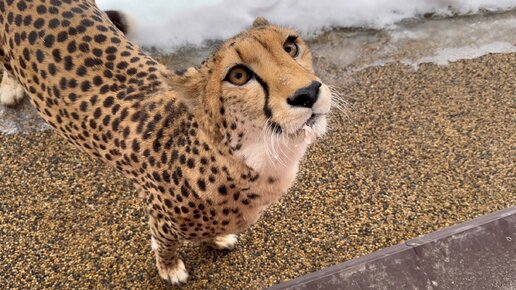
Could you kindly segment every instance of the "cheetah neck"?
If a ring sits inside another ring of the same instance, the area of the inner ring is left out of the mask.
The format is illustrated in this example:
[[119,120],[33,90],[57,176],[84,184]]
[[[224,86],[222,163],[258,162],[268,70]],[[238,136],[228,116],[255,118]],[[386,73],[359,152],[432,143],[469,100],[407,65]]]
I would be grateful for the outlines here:
[[242,149],[236,152],[235,155],[242,159],[246,165],[271,181],[272,185],[270,187],[271,194],[278,196],[274,198],[276,200],[292,186],[299,168],[299,163],[304,155],[309,144],[303,140],[299,141],[288,141],[283,139],[268,141],[260,140],[244,142]]

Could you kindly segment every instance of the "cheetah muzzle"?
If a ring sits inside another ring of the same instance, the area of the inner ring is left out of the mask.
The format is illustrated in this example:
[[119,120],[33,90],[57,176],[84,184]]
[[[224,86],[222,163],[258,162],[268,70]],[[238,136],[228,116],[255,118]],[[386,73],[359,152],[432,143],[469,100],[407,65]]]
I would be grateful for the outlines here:
[[[232,249],[236,242],[236,235],[254,223],[268,206],[279,199],[294,182],[299,163],[309,145],[325,132],[331,101],[330,89],[314,74],[310,51],[301,38],[293,31],[272,25],[259,18],[252,27],[225,42],[201,66],[173,73],[144,53],[110,22],[106,14],[100,11],[91,0],[0,0],[0,60],[7,71],[4,75],[11,90],[20,84],[42,117],[62,135],[82,150],[114,167],[134,182],[146,205],[151,233],[151,243],[160,276],[174,283],[185,282],[188,275],[183,262],[178,258],[177,251],[180,240],[204,241],[219,249]],[[16,102],[21,92],[9,92],[6,103]],[[3,94],[10,88],[1,88]]]

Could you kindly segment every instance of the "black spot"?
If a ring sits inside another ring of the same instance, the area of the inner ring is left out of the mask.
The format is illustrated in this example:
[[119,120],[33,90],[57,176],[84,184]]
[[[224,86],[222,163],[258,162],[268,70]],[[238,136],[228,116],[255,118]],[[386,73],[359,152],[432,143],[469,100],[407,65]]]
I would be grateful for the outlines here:
[[87,71],[86,67],[82,66],[80,66],[77,70],[76,72],[78,76],[82,76],[86,75]]
[[107,108],[111,107],[114,103],[114,98],[111,96],[108,97],[104,100],[103,105],[106,109]]
[[87,28],[86,27],[82,25],[77,25],[75,29],[76,29],[77,33],[82,33],[86,32]]
[[55,65],[56,64],[50,63],[48,66],[48,72],[53,76],[55,76],[57,71],[57,69]]
[[195,166],[195,160],[193,158],[189,158],[187,162],[187,166],[191,169],[193,169]]
[[166,171],[164,172],[163,172],[162,176],[164,181],[168,183],[172,180],[171,179],[170,174]]
[[43,5],[39,5],[36,9],[37,13],[40,14],[45,14],[47,13],[47,9],[46,6]]
[[36,57],[39,63],[42,63],[44,60],[44,54],[39,48],[36,52]]
[[105,26],[101,25],[97,25],[96,28],[98,30],[102,32],[108,32],[108,30]]
[[156,153],[160,152],[161,146],[161,144],[157,138],[156,140],[154,140],[153,144],[153,148],[154,152],[158,152]]
[[152,174],[154,179],[158,182],[161,182],[161,177],[159,173],[157,172],[153,172],[153,174]]
[[51,0],[50,3],[55,6],[61,6],[62,2],[59,0]]
[[227,195],[227,190],[226,186],[222,185],[220,187],[219,185],[218,191],[220,195]]
[[113,131],[116,131],[114,132],[118,131],[119,127],[119,122],[120,122],[118,118],[116,118],[113,120],[112,127]]
[[38,18],[35,22],[34,20],[34,24],[33,24],[36,29],[41,29],[45,24],[45,20],[42,18]]
[[77,31],[74,27],[70,27],[68,30],[68,33],[73,36],[77,35]]
[[121,62],[117,64],[117,68],[123,70],[127,68],[128,67],[128,63],[124,61]]
[[59,49],[54,49],[52,52],[53,58],[54,56],[54,61],[58,63],[61,62],[62,58],[61,57],[61,53]]
[[33,31],[29,33],[28,38],[29,43],[32,45],[35,43],[38,37],[37,33],[34,31]]
[[60,25],[60,21],[58,19],[54,18],[49,21],[48,26],[50,29],[54,29],[56,28]]
[[96,129],[97,128],[97,124],[96,124],[95,120],[90,120],[90,126],[92,129]]
[[17,6],[20,11],[24,11],[27,7],[26,3],[24,2],[26,1],[20,0],[19,1],[17,5]]
[[79,43],[79,50],[85,53],[88,53],[90,50],[89,44],[85,43],[81,43],[80,45]]
[[94,22],[88,19],[85,19],[81,20],[81,25],[85,27],[90,27],[94,25]]
[[64,58],[64,64],[65,70],[70,71],[72,70],[74,66],[73,61],[71,56],[67,56],[65,57]]
[[60,80],[59,85],[60,83],[60,88],[63,90],[67,88],[67,85],[68,83],[66,78],[62,77]]
[[25,26],[29,26],[32,22],[32,16],[30,15],[28,15],[24,17],[23,23]]
[[84,101],[82,102],[81,102],[80,106],[80,110],[83,112],[87,112],[88,108],[88,103]]
[[83,81],[81,85],[81,90],[84,92],[90,91],[89,90],[91,87],[91,83],[87,80],[85,81]]
[[74,79],[70,79],[68,83],[68,86],[71,88],[76,88],[77,86],[77,81]]
[[92,48],[92,53],[96,56],[100,58],[103,54],[103,51],[101,49],[95,48],[93,50]]
[[[183,185],[181,188],[181,195],[186,198],[188,198],[190,194],[189,190],[187,189],[189,188],[185,188],[187,187]],[[173,173],[173,179],[174,177],[174,175]],[[174,179],[174,183],[175,183],[175,179]]]
[[61,32],[59,33],[58,33],[57,37],[57,41],[60,42],[65,42],[68,38],[68,34],[65,32]]
[[139,153],[140,148],[140,144],[137,140],[133,140],[132,147],[133,151],[137,153],[138,151]]
[[109,46],[111,47],[106,48],[105,52],[108,54],[115,54],[117,52],[117,48],[113,46]]
[[101,112],[102,113],[100,108],[96,108],[93,115],[94,115],[95,118],[99,118],[101,116]]
[[109,121],[111,121],[111,117],[108,115],[106,115],[102,121],[102,125],[103,123],[105,127],[106,126],[109,125]]
[[68,43],[67,49],[69,53],[74,53],[77,49],[76,42],[73,40]]
[[104,43],[107,39],[108,38],[104,35],[100,34],[96,35],[94,37],[95,42],[100,43],[98,44]]
[[74,13],[70,11],[66,11],[61,14],[64,18],[70,19],[74,17]]
[[71,102],[75,102],[76,101],[78,96],[74,93],[70,93],[68,97]]
[[127,78],[127,77],[121,74],[117,74],[115,77],[121,82],[124,83],[122,82],[126,82]]
[[22,15],[17,15],[15,18],[14,22],[16,26],[20,27],[22,23]]

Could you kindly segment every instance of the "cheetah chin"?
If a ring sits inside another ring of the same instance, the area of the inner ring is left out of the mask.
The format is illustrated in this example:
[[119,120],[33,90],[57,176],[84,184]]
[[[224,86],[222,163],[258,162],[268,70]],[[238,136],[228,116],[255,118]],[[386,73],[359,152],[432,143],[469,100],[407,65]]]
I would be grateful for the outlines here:
[[288,191],[295,180],[299,164],[309,146],[325,133],[332,97],[329,87],[314,74],[310,49],[295,31],[276,26],[260,18],[247,30],[228,40],[199,66],[172,72],[139,49],[123,32],[128,22],[115,13],[108,15],[97,8],[93,0],[0,0],[0,63],[5,69],[0,95],[1,103],[13,104],[19,101],[25,91],[43,119],[65,138],[86,153],[108,164],[133,181],[145,205],[149,220],[152,250],[160,276],[174,284],[186,282],[188,274],[178,252],[182,240],[199,241],[221,250],[234,249],[238,235],[255,223],[266,209]]

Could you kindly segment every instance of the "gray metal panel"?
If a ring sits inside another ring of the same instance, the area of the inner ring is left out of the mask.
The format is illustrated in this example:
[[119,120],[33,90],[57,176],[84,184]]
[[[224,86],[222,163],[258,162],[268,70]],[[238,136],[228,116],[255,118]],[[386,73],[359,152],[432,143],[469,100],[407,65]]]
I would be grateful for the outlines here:
[[508,209],[491,214],[414,239],[408,241],[404,244],[396,245],[350,261],[271,287],[270,290],[287,289],[407,289],[516,289],[516,206]]

